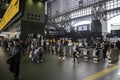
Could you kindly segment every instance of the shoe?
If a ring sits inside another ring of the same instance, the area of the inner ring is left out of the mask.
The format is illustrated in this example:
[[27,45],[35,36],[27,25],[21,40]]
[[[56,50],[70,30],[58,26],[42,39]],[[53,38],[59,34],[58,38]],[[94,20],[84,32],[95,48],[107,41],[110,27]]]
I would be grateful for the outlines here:
[[80,63],[79,59],[77,62],[78,63]]
[[14,74],[14,80],[18,80],[18,76],[17,78]]
[[18,78],[14,78],[14,80],[18,80]]
[[75,60],[73,60],[73,63],[75,63]]

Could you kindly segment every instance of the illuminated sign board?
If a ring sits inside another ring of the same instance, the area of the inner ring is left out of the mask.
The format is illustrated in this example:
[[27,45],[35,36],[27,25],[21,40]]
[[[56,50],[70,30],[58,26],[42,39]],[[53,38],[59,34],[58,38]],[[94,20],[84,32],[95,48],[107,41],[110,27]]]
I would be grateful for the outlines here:
[[0,30],[2,30],[8,23],[19,11],[19,0],[11,0],[11,3],[10,3],[8,8],[3,17],[0,23]]
[[85,31],[89,30],[88,27],[88,25],[82,25],[78,26],[78,29],[76,30],[81,31]]

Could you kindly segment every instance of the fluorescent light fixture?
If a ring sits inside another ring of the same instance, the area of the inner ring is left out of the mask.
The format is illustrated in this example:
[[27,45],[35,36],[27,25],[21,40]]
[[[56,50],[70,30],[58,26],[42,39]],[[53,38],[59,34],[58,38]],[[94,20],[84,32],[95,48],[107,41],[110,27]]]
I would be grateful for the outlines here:
[[2,34],[10,34],[10,32],[2,32]]
[[0,36],[4,36],[4,37],[8,35],[4,34],[0,34]]
[[84,25],[87,24],[91,24],[91,21],[83,21],[79,22],[73,25],[74,26]]

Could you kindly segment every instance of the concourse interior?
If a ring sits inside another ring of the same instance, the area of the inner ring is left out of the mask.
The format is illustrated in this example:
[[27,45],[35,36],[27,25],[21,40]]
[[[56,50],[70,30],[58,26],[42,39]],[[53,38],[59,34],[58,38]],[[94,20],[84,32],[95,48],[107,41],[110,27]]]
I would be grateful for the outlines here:
[[0,80],[120,80],[120,0],[0,0]]
[[[94,63],[93,60],[89,60],[87,61],[83,59],[80,59],[80,63],[76,62],[74,64],[73,59],[71,56],[65,57],[67,58],[63,61],[62,62],[58,60],[58,56],[57,56],[53,54],[47,54],[45,55],[46,59],[47,60],[43,63],[33,63],[30,58],[29,58],[27,54],[24,56],[22,56],[22,59],[20,69],[20,80],[120,80],[120,67],[115,67],[115,69],[109,69],[108,72],[109,73],[103,74],[107,71],[103,71],[105,70],[109,68],[113,68],[115,66],[120,66],[120,61],[116,63],[110,67],[107,62],[103,61],[99,61],[98,63]],[[13,73],[12,75],[8,68],[9,67],[6,61],[8,58],[9,52],[4,51],[4,49],[0,47],[0,76],[0,80],[12,80],[13,78]],[[98,73],[102,71],[104,72],[102,74]],[[99,77],[94,76],[92,75],[96,75]]]

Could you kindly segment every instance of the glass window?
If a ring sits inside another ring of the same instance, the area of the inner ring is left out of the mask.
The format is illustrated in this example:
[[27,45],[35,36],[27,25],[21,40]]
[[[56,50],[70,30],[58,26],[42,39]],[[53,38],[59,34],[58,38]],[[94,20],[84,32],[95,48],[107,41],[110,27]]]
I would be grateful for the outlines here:
[[115,16],[114,15],[112,11],[111,13],[111,17]]
[[114,4],[114,8],[117,8],[119,6],[116,4]]
[[118,7],[120,7],[120,0],[118,2]]
[[113,5],[111,5],[110,9],[113,9]]
[[116,11],[114,11],[114,15],[117,15],[118,12]]

